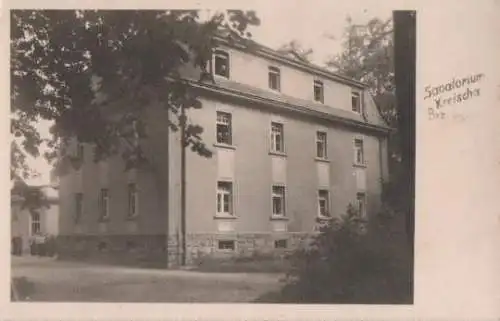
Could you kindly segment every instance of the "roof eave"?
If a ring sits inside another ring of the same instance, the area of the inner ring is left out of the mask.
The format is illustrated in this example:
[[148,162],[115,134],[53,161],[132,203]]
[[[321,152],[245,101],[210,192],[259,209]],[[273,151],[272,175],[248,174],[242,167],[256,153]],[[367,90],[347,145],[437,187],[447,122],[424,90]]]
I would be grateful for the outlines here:
[[215,94],[224,95],[224,96],[263,104],[274,107],[279,107],[311,116],[334,121],[339,123],[377,132],[386,135],[390,133],[392,129],[388,127],[381,126],[350,119],[306,108],[306,107],[278,101],[267,98],[232,89],[224,88],[216,85],[212,85],[207,83],[203,83],[191,80],[187,80],[192,87],[211,92]]
[[[361,89],[366,89],[370,86],[362,82],[331,72],[313,64],[300,61],[290,58],[270,48],[258,43],[253,40],[248,40],[258,49],[253,52],[262,57],[275,60],[283,63],[309,72],[313,74],[322,76],[328,79],[335,81]],[[217,40],[221,41],[227,46],[242,50],[250,50],[248,45],[245,45],[240,42],[231,42],[227,39],[220,36],[216,36]]]

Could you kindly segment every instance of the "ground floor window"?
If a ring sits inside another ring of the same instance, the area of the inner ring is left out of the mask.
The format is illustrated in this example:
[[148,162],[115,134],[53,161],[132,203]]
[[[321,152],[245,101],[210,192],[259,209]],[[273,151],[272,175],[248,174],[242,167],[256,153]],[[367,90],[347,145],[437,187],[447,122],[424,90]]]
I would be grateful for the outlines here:
[[274,185],[276,186],[272,186],[272,211],[273,209],[272,215],[275,216],[281,217],[286,215],[285,202],[285,187],[283,186],[278,186]]
[[366,215],[366,197],[365,193],[357,193],[357,210],[359,214],[359,215],[364,216]]
[[40,213],[36,212],[32,212],[31,215],[31,234],[34,235],[38,234],[41,232],[41,228]]
[[321,217],[330,217],[329,205],[330,201],[329,196],[329,191],[327,190],[319,190],[318,193],[318,215]]
[[108,246],[108,244],[106,242],[102,241],[98,243],[98,247],[97,245],[99,251],[106,251]]
[[220,215],[229,215],[229,216],[233,215],[232,207],[233,197],[233,189],[232,182],[224,181],[219,181],[217,184],[217,214]]

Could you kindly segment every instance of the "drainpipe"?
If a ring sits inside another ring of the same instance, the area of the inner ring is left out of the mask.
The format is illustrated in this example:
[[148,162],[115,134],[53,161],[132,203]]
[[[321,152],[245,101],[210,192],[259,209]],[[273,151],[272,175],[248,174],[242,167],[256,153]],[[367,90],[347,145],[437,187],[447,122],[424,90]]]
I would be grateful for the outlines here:
[[186,121],[185,108],[182,103],[181,108],[180,124],[181,126],[180,131],[181,137],[180,141],[181,147],[181,247],[181,265],[184,266],[186,265],[187,250],[186,239],[186,144],[185,129]]

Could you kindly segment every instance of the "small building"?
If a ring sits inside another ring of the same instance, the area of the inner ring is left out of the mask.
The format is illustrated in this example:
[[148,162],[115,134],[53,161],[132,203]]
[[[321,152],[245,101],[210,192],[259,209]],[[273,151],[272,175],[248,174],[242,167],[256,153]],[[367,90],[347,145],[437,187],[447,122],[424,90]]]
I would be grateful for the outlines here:
[[30,244],[37,241],[37,238],[43,238],[49,236],[56,237],[59,233],[59,200],[57,187],[51,186],[30,186],[29,188],[33,191],[37,190],[41,192],[44,198],[44,206],[40,206],[35,208],[31,208],[25,205],[25,197],[14,193],[11,196],[11,228],[12,252],[18,254],[30,254]]
[[182,239],[186,239],[188,262],[204,257],[225,257],[282,252],[298,247],[306,239],[317,232],[320,225],[332,218],[344,214],[349,204],[354,204],[365,215],[376,212],[381,203],[382,180],[387,178],[388,168],[387,138],[390,130],[382,118],[365,84],[345,77],[254,43],[250,49],[244,45],[224,42],[214,53],[211,68],[214,82],[199,82],[200,76],[187,67],[182,73],[200,97],[202,109],[189,110],[188,119],[204,128],[202,137],[213,153],[212,158],[204,158],[188,150],[186,156],[186,198],[185,235],[183,231],[181,196],[181,153],[180,134],[169,129],[169,114],[162,108],[148,108],[145,117],[148,124],[148,136],[142,143],[151,158],[151,168],[125,171],[123,160],[118,156],[95,163],[92,156],[93,147],[74,141],[67,150],[82,160],[82,165],[60,178],[61,205],[59,249],[70,256],[76,253],[94,253],[103,257],[142,258],[155,258],[171,265],[178,264]]

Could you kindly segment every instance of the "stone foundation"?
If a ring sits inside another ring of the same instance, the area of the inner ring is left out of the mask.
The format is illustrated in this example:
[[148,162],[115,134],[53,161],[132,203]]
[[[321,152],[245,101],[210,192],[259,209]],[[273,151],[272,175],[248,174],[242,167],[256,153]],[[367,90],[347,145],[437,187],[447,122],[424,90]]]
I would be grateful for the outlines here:
[[[306,244],[307,239],[312,235],[304,233],[281,233],[277,234],[263,233],[244,233],[240,234],[192,234],[187,236],[187,255],[188,264],[192,264],[205,258],[220,259],[226,259],[246,257],[250,258],[254,256],[280,257]],[[230,249],[220,248],[219,242],[226,243],[232,243],[235,247]],[[274,247],[277,245],[283,245],[284,242],[287,247]],[[277,242],[282,244],[274,244]]]
[[[123,265],[141,265],[161,267],[175,267],[180,265],[181,257],[180,238],[176,235],[171,235],[167,239],[166,235],[62,235],[56,240],[59,258],[112,263]],[[257,256],[280,257],[296,249],[306,245],[308,239],[313,235],[306,233],[255,233],[225,234],[190,234],[186,235],[187,249],[187,264],[192,265],[205,259],[229,259],[246,257],[250,259]]]
[[74,235],[70,236],[66,235],[60,235],[57,240],[57,248],[58,256],[63,259],[73,259],[85,261],[92,261],[124,265],[142,265],[149,266],[166,267],[168,263],[167,258],[167,252],[166,239],[165,235]]

